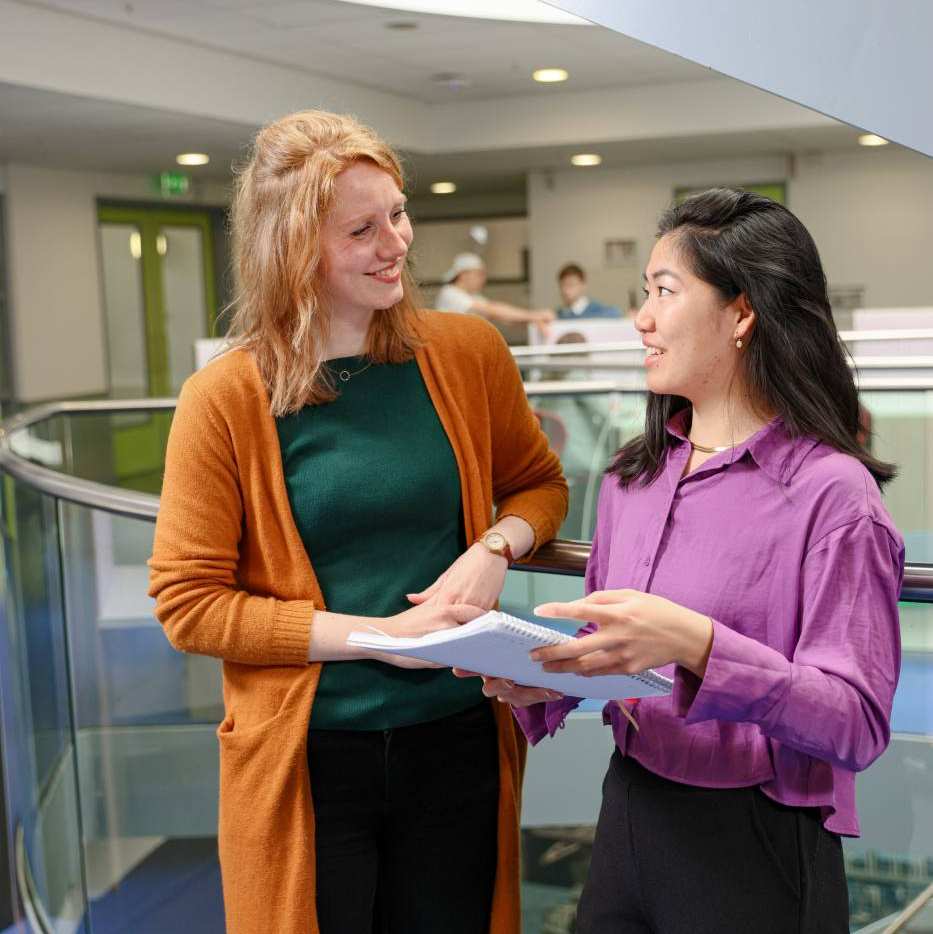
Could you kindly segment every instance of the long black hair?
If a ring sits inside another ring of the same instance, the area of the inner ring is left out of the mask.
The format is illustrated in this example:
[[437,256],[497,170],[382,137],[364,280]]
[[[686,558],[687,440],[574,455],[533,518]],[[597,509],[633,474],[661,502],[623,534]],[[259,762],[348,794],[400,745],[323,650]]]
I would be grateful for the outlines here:
[[[669,208],[659,220],[658,237],[674,233],[681,253],[696,276],[716,288],[727,303],[744,294],[757,317],[741,355],[742,376],[752,399],[762,410],[779,415],[791,437],[810,436],[860,460],[880,486],[895,476],[895,467],[875,459],[859,442],[860,410],[856,386],[833,320],[824,271],[814,241],[802,223],[783,206],[764,196],[728,189],[710,189]],[[671,416],[691,405],[684,397],[648,393],[645,431],[620,449],[608,471],[617,476],[622,487],[638,481],[647,486],[661,471],[672,441],[665,427]]]

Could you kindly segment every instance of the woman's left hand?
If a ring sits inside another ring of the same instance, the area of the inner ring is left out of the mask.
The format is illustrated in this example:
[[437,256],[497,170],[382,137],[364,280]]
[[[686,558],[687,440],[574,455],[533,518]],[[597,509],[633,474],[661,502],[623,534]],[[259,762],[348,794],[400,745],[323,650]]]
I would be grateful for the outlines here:
[[536,650],[530,654],[532,659],[542,663],[545,671],[578,673],[584,675],[629,674],[675,662],[703,678],[712,643],[713,628],[710,618],[659,596],[628,589],[594,592],[582,599],[566,603],[547,603],[535,608],[536,615],[548,618],[572,619],[596,624],[597,631],[572,641]]
[[477,543],[468,549],[431,585],[419,593],[406,594],[407,600],[416,605],[430,603],[453,604],[467,604],[487,610],[492,609],[498,600],[504,584],[508,563],[505,558],[491,553],[484,545]]

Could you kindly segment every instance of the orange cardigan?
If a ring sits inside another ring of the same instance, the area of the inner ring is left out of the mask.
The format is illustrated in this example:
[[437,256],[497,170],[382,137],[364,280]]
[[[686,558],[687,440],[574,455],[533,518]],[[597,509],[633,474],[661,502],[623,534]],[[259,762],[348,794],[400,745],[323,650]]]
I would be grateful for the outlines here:
[[[293,520],[285,485],[276,428],[257,368],[248,352],[233,350],[190,378],[182,388],[168,442],[163,487],[150,568],[156,614],[175,648],[222,658],[225,717],[218,729],[220,752],[219,846],[228,934],[316,934],[313,812],[307,766],[307,727],[322,664],[306,662],[315,609],[325,609],[319,585]],[[566,511],[567,489],[558,462],[527,403],[517,367],[497,331],[478,317],[425,311],[418,319],[423,344],[415,358],[455,454],[461,480],[466,538],[471,543],[489,526],[495,502],[498,516],[518,515],[535,529],[535,547],[554,536]],[[500,788],[498,854],[490,934],[520,934],[518,817],[525,745],[507,706],[495,703],[499,740]]]

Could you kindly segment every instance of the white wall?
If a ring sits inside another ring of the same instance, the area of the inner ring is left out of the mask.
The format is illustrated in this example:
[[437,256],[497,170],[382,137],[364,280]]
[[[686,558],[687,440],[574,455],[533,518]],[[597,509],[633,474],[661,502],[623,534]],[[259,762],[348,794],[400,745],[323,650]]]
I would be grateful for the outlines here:
[[[10,163],[2,168],[7,213],[6,238],[14,392],[19,400],[26,402],[96,394],[106,391],[105,335],[97,231],[97,197],[155,200],[147,178],[34,168]],[[202,182],[192,194],[176,202],[224,204],[227,196],[226,185]]]
[[[535,304],[552,304],[558,296],[554,277],[560,265],[572,259],[587,268],[594,283],[607,276],[602,261],[604,239],[636,239],[638,246],[638,267],[643,269],[653,242],[657,219],[677,187],[788,181],[788,205],[809,228],[818,245],[831,286],[863,286],[865,307],[909,307],[933,304],[933,278],[928,274],[933,236],[933,160],[894,147],[882,149],[816,154],[790,161],[781,156],[696,163],[674,163],[621,170],[583,169],[530,175],[528,191],[529,224],[532,265],[532,299]],[[625,296],[597,295],[593,297],[622,302]]]

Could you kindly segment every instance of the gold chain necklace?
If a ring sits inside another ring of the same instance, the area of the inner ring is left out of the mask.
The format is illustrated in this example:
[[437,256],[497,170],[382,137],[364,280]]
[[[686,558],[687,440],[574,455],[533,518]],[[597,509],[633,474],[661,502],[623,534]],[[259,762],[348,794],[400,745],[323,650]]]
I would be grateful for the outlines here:
[[688,439],[691,447],[694,451],[711,454],[718,453],[733,449],[737,444],[732,444],[720,446],[707,447],[694,442]]

